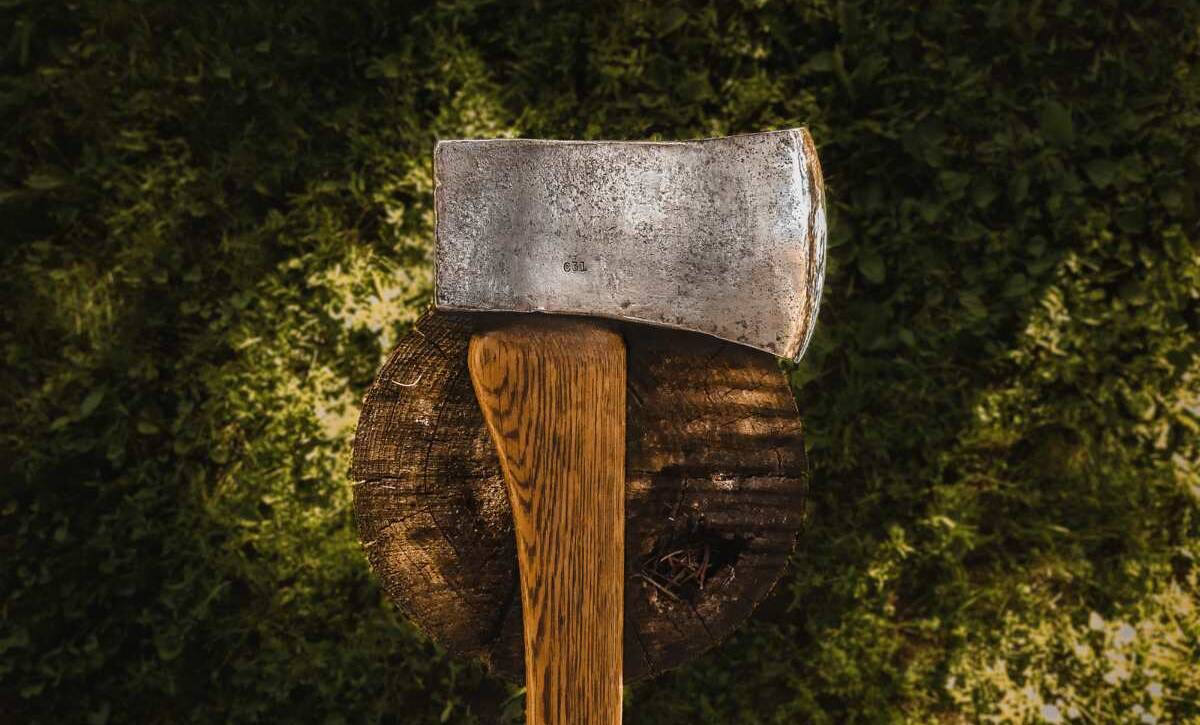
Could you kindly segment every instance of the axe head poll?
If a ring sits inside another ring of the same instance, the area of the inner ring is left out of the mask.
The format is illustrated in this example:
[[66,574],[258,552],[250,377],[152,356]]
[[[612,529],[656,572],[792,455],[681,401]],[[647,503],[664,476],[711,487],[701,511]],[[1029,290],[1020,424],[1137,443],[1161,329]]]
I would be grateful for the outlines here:
[[696,331],[798,361],[814,329],[823,281],[826,235],[822,175],[813,143],[805,128],[681,142],[561,141],[514,139],[441,141],[434,153],[436,231],[435,308],[445,310],[540,312],[604,317]]

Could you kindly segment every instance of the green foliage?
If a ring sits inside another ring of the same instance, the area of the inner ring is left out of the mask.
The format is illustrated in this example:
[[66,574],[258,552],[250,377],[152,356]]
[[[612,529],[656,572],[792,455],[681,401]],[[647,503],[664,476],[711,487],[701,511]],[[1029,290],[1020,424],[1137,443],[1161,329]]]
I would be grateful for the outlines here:
[[24,722],[488,722],[513,715],[512,689],[439,652],[384,603],[354,540],[345,471],[358,401],[384,354],[429,299],[430,153],[436,138],[474,136],[681,138],[808,124],[820,146],[831,210],[830,264],[819,332],[807,360],[790,371],[807,424],[814,470],[810,523],[777,596],[750,626],[697,664],[628,693],[629,722],[1180,721],[1200,719],[1200,359],[1200,239],[1195,188],[1200,188],[1200,9],[1193,3],[1019,2],[575,3],[239,2],[1,1],[0,300],[0,476],[0,720]]

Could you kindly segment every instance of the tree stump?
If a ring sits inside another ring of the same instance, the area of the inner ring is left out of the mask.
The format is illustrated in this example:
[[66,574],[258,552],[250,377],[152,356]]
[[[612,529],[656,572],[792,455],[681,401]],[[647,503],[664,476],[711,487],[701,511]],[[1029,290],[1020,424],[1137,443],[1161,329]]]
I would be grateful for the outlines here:
[[[808,476],[801,424],[790,389],[771,355],[694,333],[618,323],[628,348],[624,672],[627,683],[659,674],[712,648],[750,614],[781,576],[802,523]],[[427,313],[390,356],[365,398],[353,450],[354,510],[360,541],[386,592],[418,627],[453,654],[479,657],[496,673],[519,683],[524,678],[521,611],[512,517],[499,464],[467,375],[466,348],[473,332],[506,319],[504,315]]]

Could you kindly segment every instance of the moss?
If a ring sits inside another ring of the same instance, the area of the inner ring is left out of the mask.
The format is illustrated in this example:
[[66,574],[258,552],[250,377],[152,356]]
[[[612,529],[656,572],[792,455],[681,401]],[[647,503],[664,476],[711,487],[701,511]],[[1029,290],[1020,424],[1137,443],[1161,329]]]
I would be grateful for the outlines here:
[[[382,355],[429,299],[430,154],[436,138],[471,136],[682,138],[809,124],[821,149],[831,209],[830,269],[817,339],[792,377],[808,428],[814,472],[810,525],[773,607],[719,650],[677,673],[629,692],[629,722],[1027,721],[1083,710],[1094,718],[1200,718],[1195,677],[1198,538],[1200,287],[1197,7],[1192,3],[700,3],[408,3],[392,0],[211,3],[11,0],[0,4],[0,136],[0,346],[0,543],[0,719],[25,722],[148,721],[492,722],[521,703],[472,664],[451,661],[394,614],[365,569],[347,508],[346,454],[359,399]],[[1126,678],[1071,657],[1081,644],[1125,659]]]

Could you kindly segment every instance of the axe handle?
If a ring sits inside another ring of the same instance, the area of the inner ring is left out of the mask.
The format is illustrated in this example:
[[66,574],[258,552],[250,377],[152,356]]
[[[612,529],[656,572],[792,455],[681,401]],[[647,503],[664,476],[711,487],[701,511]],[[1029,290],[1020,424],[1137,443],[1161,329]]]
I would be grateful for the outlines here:
[[514,518],[524,625],[527,722],[533,725],[579,723],[610,725],[621,721],[622,665],[626,355],[623,339],[603,322],[535,315],[497,330],[475,335],[469,345],[468,363],[474,389],[501,463]]

